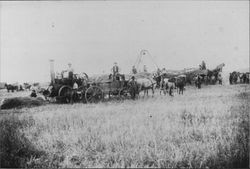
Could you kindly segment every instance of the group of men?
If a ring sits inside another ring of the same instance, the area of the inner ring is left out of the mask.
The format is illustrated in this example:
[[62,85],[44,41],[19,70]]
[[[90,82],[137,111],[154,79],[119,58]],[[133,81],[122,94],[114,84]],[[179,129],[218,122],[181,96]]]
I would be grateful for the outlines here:
[[[132,69],[132,74],[137,74],[138,72],[135,66],[133,66]],[[148,72],[147,67],[145,64],[143,67],[143,72],[146,73]]]
[[[66,77],[67,77],[67,80],[68,78],[70,84],[68,84],[74,88],[72,89],[77,88],[78,88],[78,86],[74,79],[74,68],[73,70],[72,65],[70,62],[68,65],[68,69],[61,72],[61,74],[57,74],[57,79],[62,79]],[[111,70],[113,77],[113,79],[117,79],[115,78],[120,74],[121,70],[122,69],[118,66],[117,62],[114,62],[114,64]],[[132,69],[133,74],[136,74],[137,72],[136,68],[135,67],[134,65]],[[144,71],[146,71],[146,67],[144,64]]]
[[[114,75],[118,74],[120,72],[120,68],[118,66],[116,61],[114,64],[114,65],[111,70],[113,74]],[[133,74],[137,74],[138,72],[135,66],[132,66],[132,70],[131,73]],[[147,67],[145,64],[143,67],[143,72],[147,73],[148,72]]]
[[[68,69],[63,71],[62,72],[62,73],[57,75],[57,77],[65,77],[66,72],[68,76],[67,78],[71,81],[70,87],[71,86],[73,86],[74,89],[74,84],[76,88],[77,86],[78,85],[73,82],[74,68],[73,70],[72,65],[70,62],[68,65]],[[111,70],[113,77],[114,80],[117,76],[118,75],[120,74],[121,70],[122,69],[118,66],[117,62],[114,62],[114,64]],[[138,72],[135,66],[133,66],[132,69],[132,74],[137,74]],[[149,72],[147,71],[147,67],[145,64],[143,67],[143,72]]]

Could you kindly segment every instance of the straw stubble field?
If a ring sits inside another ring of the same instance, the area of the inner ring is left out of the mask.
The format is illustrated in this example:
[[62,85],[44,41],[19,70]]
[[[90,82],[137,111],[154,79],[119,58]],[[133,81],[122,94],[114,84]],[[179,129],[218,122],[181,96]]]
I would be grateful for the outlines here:
[[53,104],[37,107],[2,111],[0,125],[1,167],[66,167],[70,168],[79,167],[170,167],[178,168],[182,167],[209,168],[248,167],[249,161],[249,137],[250,85],[235,85],[231,86],[207,86],[199,90],[189,86],[183,95],[175,95],[174,97],[157,95],[153,97],[143,98],[134,101],[128,100],[121,102],[108,102],[96,104],[75,104],[71,105],[59,104]]

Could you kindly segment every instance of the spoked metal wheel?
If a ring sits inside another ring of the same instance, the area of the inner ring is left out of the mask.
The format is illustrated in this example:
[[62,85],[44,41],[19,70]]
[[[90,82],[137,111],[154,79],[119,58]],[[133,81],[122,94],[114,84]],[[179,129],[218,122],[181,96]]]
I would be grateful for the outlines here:
[[102,99],[103,101],[103,92],[99,87],[95,86],[92,86],[88,88],[85,93],[85,98],[88,104],[89,103],[96,103],[101,101]]
[[63,102],[70,103],[71,99],[72,88],[69,86],[63,85],[65,86],[62,86],[59,90],[58,95],[61,101],[62,100]]

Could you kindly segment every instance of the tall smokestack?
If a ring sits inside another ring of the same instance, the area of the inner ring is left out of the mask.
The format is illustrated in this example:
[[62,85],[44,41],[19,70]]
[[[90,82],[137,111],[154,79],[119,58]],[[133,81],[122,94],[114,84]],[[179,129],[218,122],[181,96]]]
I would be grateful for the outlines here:
[[51,79],[51,83],[54,84],[55,82],[55,78],[54,65],[54,61],[52,58],[50,61],[50,71]]

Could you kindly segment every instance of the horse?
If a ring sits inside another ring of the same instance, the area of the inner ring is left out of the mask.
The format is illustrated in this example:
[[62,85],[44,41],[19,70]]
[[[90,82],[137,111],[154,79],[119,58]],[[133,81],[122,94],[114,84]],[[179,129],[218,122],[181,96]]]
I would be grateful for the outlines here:
[[17,85],[5,84],[5,88],[6,86],[8,93],[10,91],[14,92],[15,90],[18,91],[18,86]]
[[148,97],[148,90],[150,90],[151,88],[152,92],[152,96],[154,95],[155,83],[153,83],[153,81],[151,79],[147,78],[139,78],[136,80],[138,85],[139,90],[139,94],[141,91],[144,91],[144,96],[147,94]]
[[27,83],[23,83],[24,89],[26,90],[30,90],[31,86],[31,85]]
[[230,77],[229,78],[231,79],[229,79],[231,82],[231,84],[237,84],[238,80],[239,82],[240,76],[239,78],[240,74],[241,73],[234,71],[231,73],[230,72]]
[[162,90],[165,96],[167,92],[168,92],[170,96],[173,96],[173,89],[177,88],[176,87],[175,83],[175,79],[173,77],[172,79],[164,78],[162,76],[162,79],[160,85],[161,89],[160,87],[160,95]]
[[24,87],[22,85],[18,85],[18,91],[24,91]]
[[240,83],[241,83],[245,84],[247,81],[247,74],[245,73],[241,73],[240,76]]
[[135,99],[138,94],[139,96],[139,91],[140,93],[139,88],[139,87],[138,83],[134,80],[133,79],[130,81],[125,83],[128,83],[124,86],[128,86],[129,88],[129,92],[131,96],[132,99],[134,100]]

